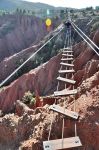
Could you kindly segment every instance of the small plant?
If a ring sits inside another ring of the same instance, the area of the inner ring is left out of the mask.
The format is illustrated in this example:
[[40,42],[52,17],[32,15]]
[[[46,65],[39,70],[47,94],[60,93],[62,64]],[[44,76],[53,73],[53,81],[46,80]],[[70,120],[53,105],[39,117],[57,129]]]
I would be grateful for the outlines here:
[[30,105],[34,105],[35,103],[35,98],[33,97],[30,102]]
[[36,101],[34,95],[34,93],[32,93],[29,91],[25,93],[22,99],[23,103],[33,105],[37,102]]

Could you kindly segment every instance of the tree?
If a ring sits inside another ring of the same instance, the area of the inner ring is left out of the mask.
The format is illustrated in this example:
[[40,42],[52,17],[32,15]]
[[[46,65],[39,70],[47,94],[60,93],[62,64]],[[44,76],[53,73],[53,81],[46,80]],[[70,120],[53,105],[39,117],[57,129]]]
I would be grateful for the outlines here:
[[60,10],[60,16],[63,20],[65,16],[64,14],[65,14],[64,10]]
[[30,14],[30,10],[28,10],[28,14]]
[[35,12],[33,10],[32,13],[33,17],[35,14]]
[[18,7],[16,10],[16,13],[19,13],[20,11]]
[[22,9],[21,10],[20,8],[19,13],[22,14]]
[[93,7],[87,7],[86,10],[89,11],[93,10]]
[[26,14],[26,10],[24,8],[23,13],[24,14]]

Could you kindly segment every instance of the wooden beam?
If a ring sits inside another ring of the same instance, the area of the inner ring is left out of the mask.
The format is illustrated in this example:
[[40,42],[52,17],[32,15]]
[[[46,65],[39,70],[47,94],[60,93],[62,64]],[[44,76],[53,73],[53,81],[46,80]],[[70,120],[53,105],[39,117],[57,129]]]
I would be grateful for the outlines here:
[[73,58],[63,58],[60,60],[65,61],[73,60]]
[[74,137],[73,137],[61,139],[54,140],[46,141],[43,142],[43,146],[44,150],[57,150],[69,148],[77,147],[82,146],[81,142],[78,136]]
[[67,47],[62,49],[66,50],[72,50],[72,48],[70,47]]
[[74,112],[67,109],[63,109],[65,108],[58,106],[60,105],[54,105],[56,104],[52,105],[48,108],[54,111],[64,115],[70,117],[74,119],[78,119],[78,115],[79,116],[77,112]]
[[69,53],[73,53],[73,51],[65,51],[65,50],[62,52]]
[[56,96],[64,96],[73,95],[77,94],[77,89],[73,90],[69,90],[65,89],[60,91],[55,91],[54,94]]
[[76,82],[76,81],[69,79],[64,78],[62,77],[58,77],[57,80],[58,80],[72,84],[75,84]]
[[60,70],[57,72],[62,73],[72,73],[76,72],[72,69],[73,70]]
[[73,55],[67,54],[62,53],[64,54],[61,55],[69,57],[73,57]]
[[74,64],[70,64],[61,62],[60,65],[72,67],[74,67]]

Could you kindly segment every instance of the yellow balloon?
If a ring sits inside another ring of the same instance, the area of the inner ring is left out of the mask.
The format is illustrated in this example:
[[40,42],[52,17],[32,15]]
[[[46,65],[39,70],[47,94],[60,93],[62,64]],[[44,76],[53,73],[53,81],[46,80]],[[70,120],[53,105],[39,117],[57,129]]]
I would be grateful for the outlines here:
[[51,26],[52,22],[51,19],[47,18],[49,19],[46,19],[46,26],[49,26],[47,27]]

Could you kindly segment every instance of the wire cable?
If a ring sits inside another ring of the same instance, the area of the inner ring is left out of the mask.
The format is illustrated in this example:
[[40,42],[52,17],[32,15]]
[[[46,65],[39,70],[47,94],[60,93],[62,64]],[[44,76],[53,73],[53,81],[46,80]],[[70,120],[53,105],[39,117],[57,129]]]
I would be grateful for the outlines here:
[[72,22],[75,27],[88,39],[91,43],[93,45],[99,50],[99,48],[88,36],[79,28],[78,28],[76,24]]
[[76,29],[74,25],[72,23],[72,25],[75,30],[82,38],[90,47],[99,57],[99,54],[89,42],[82,36],[80,32]]
[[[48,140],[49,142],[50,139],[52,127],[54,115],[54,111],[52,114],[52,117],[49,131]],[[62,138],[63,140],[64,132],[64,118],[63,118],[62,131]],[[67,37],[67,31],[66,33],[64,45],[64,49],[65,48]],[[59,80],[57,86],[57,92],[59,89],[59,85],[60,87]],[[54,103],[55,105],[56,103],[56,98]],[[61,71],[62,67],[61,65],[60,69]],[[62,56],[62,58],[63,58],[63,57]],[[65,112],[65,109],[64,110]]]
[[48,138],[48,142],[50,139],[52,127],[54,117],[54,113],[53,111],[52,115],[50,127]]
[[44,46],[45,48],[45,44],[46,45],[55,37],[65,28],[62,28],[51,38],[42,46],[34,53],[22,64],[12,73],[3,81],[1,82],[0,87],[2,87],[10,78],[11,80],[11,77],[19,71],[29,60],[30,62],[30,59],[34,57]]

